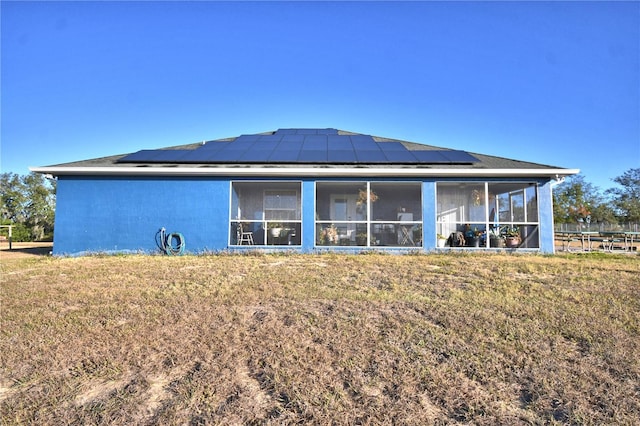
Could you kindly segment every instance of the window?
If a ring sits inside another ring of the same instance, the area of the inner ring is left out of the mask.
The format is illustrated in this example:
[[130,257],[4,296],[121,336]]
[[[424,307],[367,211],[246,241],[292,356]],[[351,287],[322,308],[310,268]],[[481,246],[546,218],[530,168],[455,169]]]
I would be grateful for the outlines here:
[[422,213],[421,184],[416,182],[317,182],[316,187],[316,246],[379,246],[412,247],[422,246]]
[[232,197],[230,211],[230,245],[301,245],[301,184],[297,182],[243,182],[232,182]]
[[531,183],[459,182],[442,182],[437,184],[437,232],[448,238],[449,247],[502,247],[506,244],[510,248],[539,248],[537,192],[537,184]]

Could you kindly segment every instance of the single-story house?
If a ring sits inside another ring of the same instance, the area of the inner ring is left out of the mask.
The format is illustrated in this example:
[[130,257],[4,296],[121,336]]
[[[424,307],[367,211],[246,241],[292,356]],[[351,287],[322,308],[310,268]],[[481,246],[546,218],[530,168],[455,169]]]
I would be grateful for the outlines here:
[[[199,253],[229,250],[290,250],[302,252],[333,250],[358,251],[367,250],[414,251],[499,249],[550,253],[554,252],[552,189],[555,183],[580,171],[333,129],[280,129],[273,131],[43,167],[34,167],[32,171],[57,177],[57,198],[53,252],[57,255],[99,252],[156,251]],[[443,249],[438,241],[439,235],[448,238]]]

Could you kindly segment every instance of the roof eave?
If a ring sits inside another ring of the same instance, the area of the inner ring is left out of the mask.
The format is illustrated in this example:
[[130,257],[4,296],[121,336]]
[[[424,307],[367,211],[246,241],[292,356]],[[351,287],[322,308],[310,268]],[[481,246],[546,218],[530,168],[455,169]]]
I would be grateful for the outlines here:
[[543,177],[554,178],[578,174],[580,169],[548,168],[489,169],[431,168],[422,168],[336,167],[317,168],[311,167],[249,167],[243,168],[235,167],[81,167],[48,166],[50,167],[29,167],[32,172],[57,176],[79,175],[90,176],[209,176],[250,177],[398,177]]

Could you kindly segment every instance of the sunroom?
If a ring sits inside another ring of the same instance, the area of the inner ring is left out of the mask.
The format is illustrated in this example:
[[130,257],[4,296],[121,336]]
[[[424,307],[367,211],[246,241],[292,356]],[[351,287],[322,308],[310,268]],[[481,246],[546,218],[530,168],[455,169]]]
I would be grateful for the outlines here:
[[437,230],[440,242],[439,248],[446,246],[454,248],[519,248],[536,249],[540,247],[538,199],[538,185],[534,182],[459,182],[438,182],[436,186],[436,204]]
[[233,181],[231,184],[230,245],[274,246],[276,245],[301,246],[301,239],[302,206],[301,201],[301,182],[288,182]]
[[[405,248],[423,247],[423,218],[422,181],[341,181],[314,181],[313,219],[314,247],[350,246],[354,247]],[[447,181],[435,183],[436,213],[435,231],[445,242],[437,248],[447,247],[458,249],[496,248],[515,248],[536,249],[540,248],[537,182],[507,182]],[[231,189],[229,245],[234,246],[301,246],[303,229],[302,181],[231,181]]]

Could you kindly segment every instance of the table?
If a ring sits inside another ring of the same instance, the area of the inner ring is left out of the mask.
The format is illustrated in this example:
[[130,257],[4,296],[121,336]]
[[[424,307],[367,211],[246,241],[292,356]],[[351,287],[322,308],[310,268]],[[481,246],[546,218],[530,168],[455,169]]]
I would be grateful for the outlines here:
[[629,251],[633,250],[634,244],[634,240],[640,239],[640,232],[630,231],[603,231],[599,233],[604,237],[608,237],[612,240],[610,242],[611,252],[613,249],[613,243],[616,242],[616,236],[620,241],[624,241],[624,250]]
[[414,246],[415,244],[413,237],[413,233],[414,225],[400,225],[399,227],[400,231],[399,235],[400,245],[410,245]]
[[557,235],[561,235],[565,238],[562,239],[563,245],[563,250],[565,250],[564,243],[567,242],[566,250],[570,251],[570,246],[571,242],[577,241],[581,241],[581,251],[590,251],[592,248],[592,237],[599,235],[599,231],[560,231],[555,233]]
[[640,232],[630,231],[626,231],[624,232],[625,244],[625,250],[633,250],[634,246],[634,238],[637,237],[640,239]]

